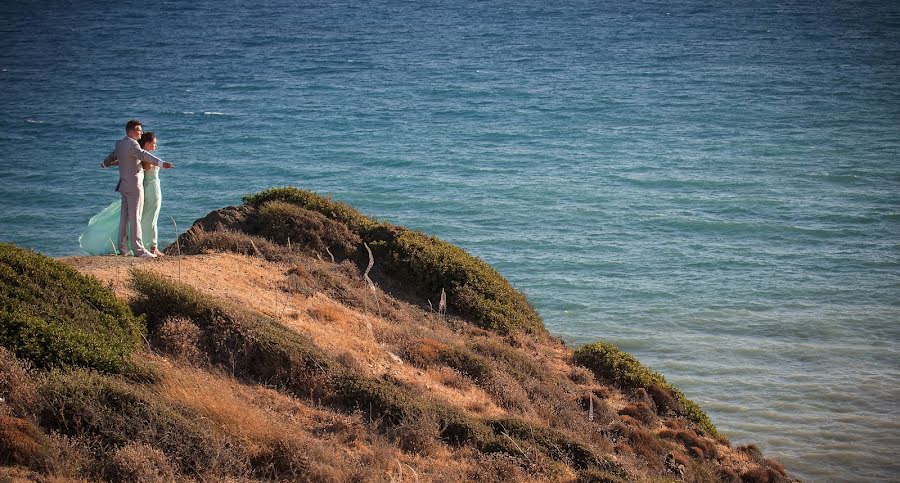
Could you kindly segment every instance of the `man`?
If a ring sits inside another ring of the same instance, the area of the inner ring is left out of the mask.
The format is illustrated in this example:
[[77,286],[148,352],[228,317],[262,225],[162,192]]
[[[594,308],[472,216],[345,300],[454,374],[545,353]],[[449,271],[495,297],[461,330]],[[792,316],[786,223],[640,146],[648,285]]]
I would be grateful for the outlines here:
[[126,123],[126,137],[116,142],[115,150],[100,164],[104,168],[115,165],[119,165],[119,181],[115,190],[121,193],[122,199],[118,243],[120,253],[124,254],[128,252],[127,242],[129,225],[131,230],[131,247],[135,257],[156,258],[154,254],[145,249],[142,240],[141,217],[143,206],[143,171],[141,163],[146,162],[166,169],[173,168],[174,164],[164,161],[141,148],[138,142],[143,132],[141,122],[137,120],[131,120]]

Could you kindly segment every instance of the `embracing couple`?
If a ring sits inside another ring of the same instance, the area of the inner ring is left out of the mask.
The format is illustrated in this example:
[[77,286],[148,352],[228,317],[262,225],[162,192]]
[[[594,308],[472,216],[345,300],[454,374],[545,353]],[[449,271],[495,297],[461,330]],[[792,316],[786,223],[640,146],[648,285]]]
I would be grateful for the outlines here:
[[[156,136],[151,132],[144,132],[140,120],[131,120],[126,123],[126,136],[116,142],[115,149],[100,165],[104,168],[117,165],[119,169],[119,179],[116,189],[121,195],[121,200],[114,202],[89,221],[89,226],[79,239],[82,249],[94,255],[110,253],[128,254],[130,240],[131,249],[135,257],[155,258],[162,255],[157,246],[158,238],[157,222],[161,205],[161,191],[158,174],[159,170],[173,168],[174,164],[162,160],[151,153],[157,146]],[[149,249],[144,246],[144,235],[148,236]],[[112,241],[116,235],[117,247]]]

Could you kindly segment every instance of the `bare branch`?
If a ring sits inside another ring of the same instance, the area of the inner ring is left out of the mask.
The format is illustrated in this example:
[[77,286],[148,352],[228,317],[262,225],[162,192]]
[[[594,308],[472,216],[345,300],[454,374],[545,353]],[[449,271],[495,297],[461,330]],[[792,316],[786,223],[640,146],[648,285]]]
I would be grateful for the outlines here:
[[363,280],[367,282],[370,288],[373,290],[375,289],[375,285],[369,277],[368,275],[370,271],[374,264],[374,257],[371,250],[368,245],[368,244],[364,242],[364,245],[368,253],[369,258],[369,262],[367,267],[363,275]]

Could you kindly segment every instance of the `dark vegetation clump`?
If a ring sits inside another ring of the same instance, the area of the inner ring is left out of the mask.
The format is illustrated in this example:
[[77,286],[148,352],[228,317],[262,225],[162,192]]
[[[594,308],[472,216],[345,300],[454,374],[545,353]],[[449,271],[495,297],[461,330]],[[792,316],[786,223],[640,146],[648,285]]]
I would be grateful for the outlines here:
[[707,438],[703,438],[694,431],[689,429],[665,429],[659,432],[659,436],[663,438],[673,440],[681,444],[690,455],[695,458],[700,460],[705,459],[712,459],[718,457],[719,453],[715,443]]
[[172,255],[180,254],[187,255],[193,255],[217,252],[229,252],[252,256],[258,256],[272,262],[289,261],[293,259],[293,254],[285,247],[260,237],[228,229],[224,230],[208,231],[195,226],[179,238],[178,244],[171,245],[165,249],[165,254]]
[[205,361],[198,347],[201,331],[191,320],[184,317],[166,317],[151,334],[151,344],[165,354],[175,359],[182,360],[198,365]]
[[302,481],[331,482],[346,481],[345,470],[348,462],[341,462],[341,456],[337,450],[312,440],[295,435],[286,434],[269,445],[263,451],[251,457],[250,464],[254,476],[265,481]]
[[764,457],[764,456],[757,446],[753,444],[739,446],[737,450],[746,454],[756,465],[745,470],[740,476],[743,481],[755,483],[779,483],[789,481],[786,476],[783,466],[776,461]]
[[129,444],[119,448],[113,452],[107,460],[103,472],[104,479],[112,482],[133,483],[162,483],[174,481],[176,473],[164,454],[156,448],[143,444]]
[[[348,229],[346,243],[353,244],[357,239],[369,244],[381,271],[390,283],[413,290],[420,298],[437,300],[442,290],[446,291],[448,306],[464,316],[471,317],[477,325],[503,334],[522,331],[535,334],[546,334],[542,322],[523,294],[514,289],[499,273],[483,261],[470,255],[460,248],[432,236],[374,220],[363,215],[348,205],[293,187],[271,189],[243,198],[246,205],[262,210],[269,210],[265,222],[296,231],[300,221],[306,219],[321,224],[322,229],[311,230],[328,236],[318,235],[323,243],[339,231],[327,227],[313,215],[303,215],[297,209],[290,212],[284,209],[284,203],[323,215],[330,220],[344,225]],[[364,253],[362,247],[357,246],[356,253]],[[366,258],[359,263],[368,263]],[[262,232],[269,228],[258,228]]]
[[302,208],[294,204],[278,201],[272,201],[261,206],[258,219],[259,233],[266,238],[282,245],[293,244],[322,257],[333,255],[338,261],[354,256],[361,243],[359,235],[349,230],[347,225],[329,218],[321,213]]
[[167,454],[178,455],[177,465],[182,473],[190,474],[198,469],[228,469],[226,474],[231,474],[244,463],[234,442],[222,435],[203,418],[198,418],[181,408],[167,404],[142,387],[130,383],[119,376],[112,376],[78,369],[64,372],[55,370],[46,375],[40,389],[42,402],[38,417],[41,426],[68,436],[83,438],[94,457],[101,461],[123,446],[136,443],[149,445]]
[[37,402],[37,388],[29,376],[27,362],[18,360],[8,349],[0,347],[0,402],[0,415],[7,413],[13,416],[22,417],[30,417]]
[[[574,356],[574,362],[593,371],[596,377],[601,380],[608,381],[625,390],[635,390],[641,388],[648,391],[651,395],[658,395],[654,400],[657,405],[673,410],[680,404],[684,416],[700,425],[709,434],[715,436],[717,431],[708,417],[697,404],[686,398],[680,390],[668,384],[663,376],[656,372],[649,369],[632,356],[622,351],[612,344],[601,342],[583,346],[576,350]],[[678,405],[671,403],[672,400],[678,401]],[[667,397],[660,397],[663,393]]]
[[426,456],[435,453],[440,444],[440,421],[433,414],[423,413],[406,417],[388,431],[388,436],[396,440],[398,447],[407,452]]
[[646,425],[653,425],[658,419],[656,414],[645,402],[639,402],[634,404],[630,404],[622,408],[618,413],[621,414],[630,416],[636,419]]
[[243,197],[244,204],[258,208],[271,201],[278,201],[292,204],[308,210],[320,213],[331,219],[344,224],[352,231],[359,234],[365,234],[380,227],[380,223],[362,214],[348,204],[334,201],[329,198],[318,195],[310,191],[291,187],[283,187],[265,190],[255,194]]
[[127,370],[127,358],[139,346],[144,325],[108,288],[103,286],[93,277],[82,275],[70,266],[32,251],[21,249],[10,244],[0,243],[0,344],[10,349],[20,358],[25,359],[39,367],[83,366],[110,372],[123,372]]
[[38,471],[52,470],[59,456],[57,451],[46,434],[31,421],[6,415],[0,415],[0,463],[28,467]]

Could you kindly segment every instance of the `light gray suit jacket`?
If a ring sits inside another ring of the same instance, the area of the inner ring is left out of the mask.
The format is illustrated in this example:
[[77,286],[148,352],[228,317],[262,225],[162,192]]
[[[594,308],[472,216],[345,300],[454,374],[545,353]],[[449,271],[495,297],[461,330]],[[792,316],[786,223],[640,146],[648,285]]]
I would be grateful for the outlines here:
[[137,193],[142,189],[143,179],[143,170],[140,162],[146,162],[162,167],[163,160],[142,149],[137,141],[127,136],[116,142],[115,150],[107,156],[101,164],[104,168],[115,165],[119,165],[119,181],[115,190],[121,193]]

